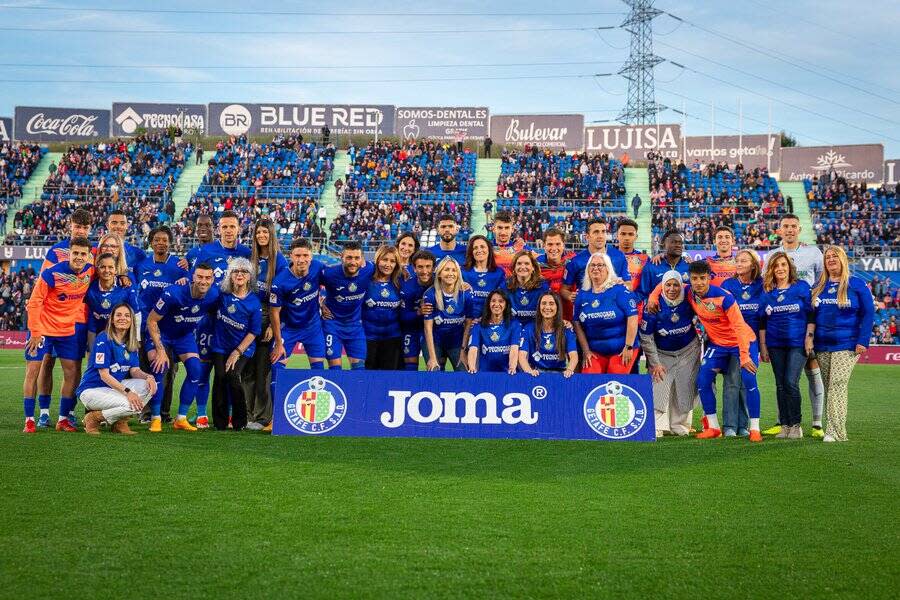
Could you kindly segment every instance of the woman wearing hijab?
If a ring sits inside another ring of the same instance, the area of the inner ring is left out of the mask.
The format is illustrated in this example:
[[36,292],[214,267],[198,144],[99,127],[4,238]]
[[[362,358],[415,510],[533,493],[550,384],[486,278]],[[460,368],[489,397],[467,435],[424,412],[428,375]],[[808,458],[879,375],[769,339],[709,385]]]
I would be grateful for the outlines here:
[[694,312],[685,298],[681,272],[670,270],[663,275],[661,300],[659,311],[654,313],[644,312],[640,330],[641,346],[647,359],[648,371],[653,377],[653,393],[657,438],[668,432],[678,435],[688,435],[691,424],[692,409],[696,395],[696,379],[700,364],[701,346],[694,323]]

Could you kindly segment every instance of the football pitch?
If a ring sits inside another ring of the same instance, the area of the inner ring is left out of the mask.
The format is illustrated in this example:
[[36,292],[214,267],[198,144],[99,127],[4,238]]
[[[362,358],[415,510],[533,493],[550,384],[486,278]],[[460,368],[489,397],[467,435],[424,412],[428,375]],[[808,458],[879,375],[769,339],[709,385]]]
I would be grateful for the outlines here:
[[[402,439],[280,438],[254,432],[165,432],[153,436],[137,424],[138,436],[67,434],[43,431],[31,436],[22,435],[21,352],[0,351],[0,515],[0,597],[241,597],[768,597],[895,597],[900,583],[900,369],[859,365],[852,378],[848,432],[852,441],[842,444],[770,439],[754,446],[742,439],[703,440],[667,438],[655,443]],[[770,367],[762,365],[763,427],[771,426],[775,403]],[[808,400],[803,399],[805,430],[809,423]]]

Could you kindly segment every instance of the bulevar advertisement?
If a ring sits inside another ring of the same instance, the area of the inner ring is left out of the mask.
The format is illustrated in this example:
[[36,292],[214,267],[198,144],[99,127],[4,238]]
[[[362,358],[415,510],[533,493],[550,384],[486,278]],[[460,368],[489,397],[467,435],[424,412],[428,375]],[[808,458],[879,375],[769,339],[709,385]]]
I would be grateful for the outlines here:
[[543,148],[561,149],[571,151],[582,150],[584,142],[584,115],[526,115],[492,115],[490,121],[490,136],[494,145],[505,146],[517,146],[534,145]]

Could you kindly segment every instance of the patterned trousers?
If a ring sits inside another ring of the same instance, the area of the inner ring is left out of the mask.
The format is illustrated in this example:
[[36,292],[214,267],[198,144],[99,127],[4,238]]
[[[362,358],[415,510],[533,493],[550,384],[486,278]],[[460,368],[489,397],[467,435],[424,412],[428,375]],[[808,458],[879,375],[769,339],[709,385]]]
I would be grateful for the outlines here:
[[847,441],[846,422],[848,399],[848,386],[851,374],[859,356],[853,351],[837,351],[835,352],[817,352],[816,355],[818,359],[825,390],[827,422],[825,429],[826,435],[830,435],[838,441]]

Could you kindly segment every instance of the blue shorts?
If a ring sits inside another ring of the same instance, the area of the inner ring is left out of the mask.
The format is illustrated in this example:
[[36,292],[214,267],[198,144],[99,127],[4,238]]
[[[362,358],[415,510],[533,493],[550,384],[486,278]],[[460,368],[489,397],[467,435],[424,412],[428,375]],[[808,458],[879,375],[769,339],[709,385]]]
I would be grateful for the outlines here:
[[367,347],[365,333],[361,324],[347,326],[336,323],[333,319],[322,320],[322,328],[325,339],[325,352],[327,360],[336,360],[341,358],[342,351],[346,353],[349,358],[365,360],[367,355]]
[[418,358],[421,352],[422,347],[423,331],[421,328],[409,330],[405,329],[402,330],[402,350],[404,359],[413,358]]
[[[184,354],[199,354],[199,352],[196,333],[190,333],[178,338],[171,339],[161,335],[161,340],[164,346],[170,349],[176,358]],[[148,353],[156,348],[152,339],[148,336],[144,343],[145,352]]]
[[[722,373],[727,373],[732,357],[740,358],[740,352],[738,347],[724,347],[708,342],[703,354],[701,364],[701,368],[716,370]],[[759,350],[758,341],[753,341],[749,347],[749,354],[755,365],[759,366]]]
[[285,360],[290,357],[298,343],[302,344],[304,350],[309,358],[325,358],[326,354],[326,346],[324,334],[320,323],[303,329],[293,329],[285,327],[282,328],[282,337],[286,355]]
[[201,361],[207,362],[212,360],[213,325],[211,320],[207,320],[202,321],[196,332],[197,344],[199,357]]
[[[81,327],[76,326],[76,331],[74,335],[68,336],[44,336],[43,341],[34,355],[29,354],[26,348],[25,359],[28,361],[42,361],[44,357],[48,355],[52,357],[68,360],[79,361],[83,359],[85,353],[87,333],[87,327],[81,323]],[[30,339],[30,331],[25,339]]]

